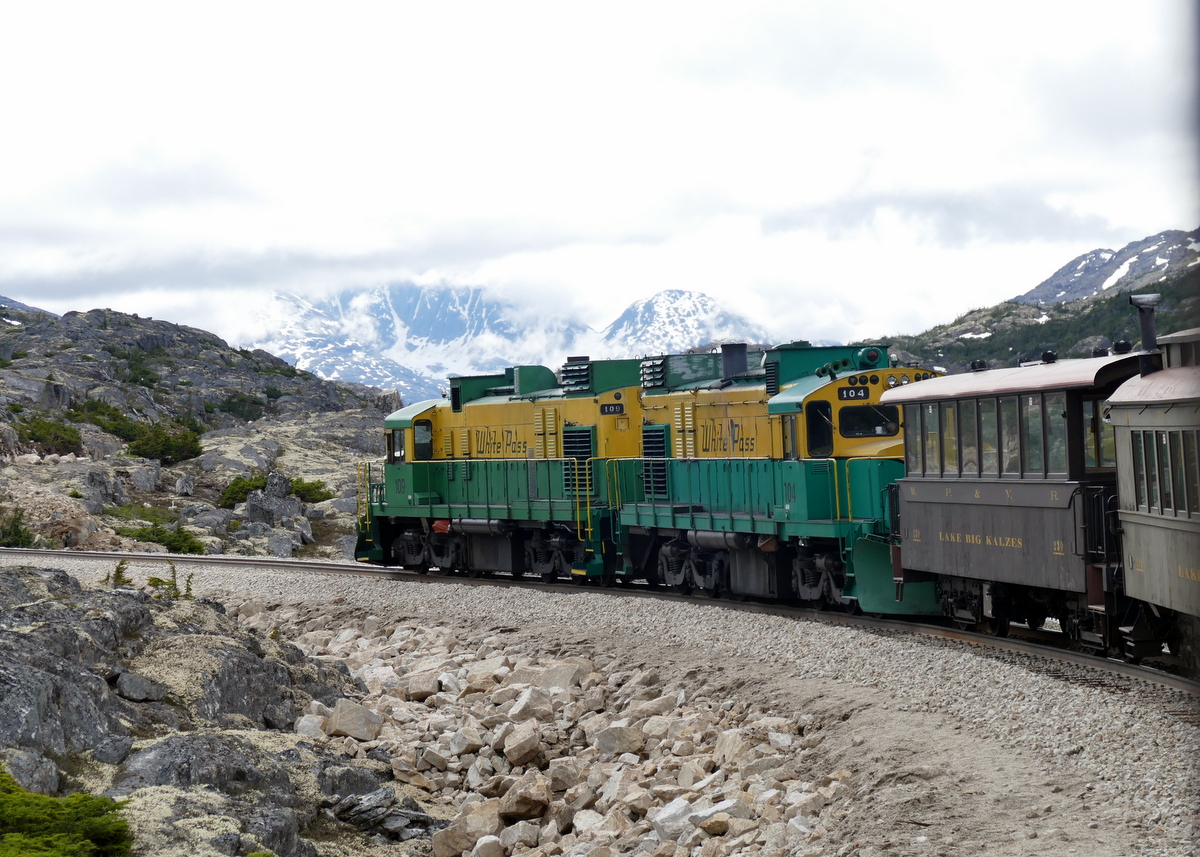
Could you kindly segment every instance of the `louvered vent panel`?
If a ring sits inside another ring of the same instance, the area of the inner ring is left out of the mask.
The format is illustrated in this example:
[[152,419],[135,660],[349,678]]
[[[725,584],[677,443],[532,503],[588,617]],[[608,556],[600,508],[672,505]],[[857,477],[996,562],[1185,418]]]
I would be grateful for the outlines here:
[[642,360],[639,368],[641,387],[650,388],[664,386],[667,381],[667,359],[664,355],[659,357],[649,358]]
[[591,387],[591,363],[587,362],[563,364],[561,388],[566,392],[588,392]]
[[566,459],[564,469],[564,488],[571,493],[590,495],[593,491],[591,460],[593,453],[593,427],[588,427],[565,428],[562,433],[564,458]]
[[765,379],[766,389],[767,396],[774,396],[778,394],[780,390],[779,385],[779,364],[776,362],[769,362],[765,364],[766,381]]
[[694,406],[689,403],[676,404],[674,426],[675,437],[674,446],[676,458],[690,458],[695,457],[696,447],[694,417]]
[[642,430],[643,455],[644,459],[643,482],[644,491],[647,497],[665,497],[667,493],[666,459],[668,458],[667,426],[644,426]]
[[553,408],[539,408],[534,411],[534,449],[533,458],[560,458],[557,411]]

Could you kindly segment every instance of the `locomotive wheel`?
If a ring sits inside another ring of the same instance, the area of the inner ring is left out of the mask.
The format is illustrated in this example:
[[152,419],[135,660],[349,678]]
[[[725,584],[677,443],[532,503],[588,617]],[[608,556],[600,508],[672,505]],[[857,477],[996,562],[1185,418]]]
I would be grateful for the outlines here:
[[556,582],[557,578],[557,572],[552,570],[541,574],[541,581],[547,584]]
[[1048,617],[1043,611],[1031,610],[1025,614],[1025,622],[1030,630],[1038,630],[1042,628],[1045,622]]
[[994,636],[1002,638],[1009,636],[1010,625],[1010,621],[1009,617],[1001,615],[992,618],[986,621],[986,626],[989,633]]

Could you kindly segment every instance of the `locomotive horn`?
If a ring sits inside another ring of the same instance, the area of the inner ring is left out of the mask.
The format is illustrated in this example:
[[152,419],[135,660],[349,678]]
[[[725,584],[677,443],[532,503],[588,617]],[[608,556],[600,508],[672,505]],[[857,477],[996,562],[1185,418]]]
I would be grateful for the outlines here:
[[1152,358],[1154,354],[1159,353],[1157,341],[1154,309],[1161,301],[1161,294],[1146,294],[1142,295],[1130,295],[1129,302],[1138,309],[1141,332],[1142,346],[1139,356],[1139,371],[1143,377],[1157,371],[1159,367],[1154,362]]

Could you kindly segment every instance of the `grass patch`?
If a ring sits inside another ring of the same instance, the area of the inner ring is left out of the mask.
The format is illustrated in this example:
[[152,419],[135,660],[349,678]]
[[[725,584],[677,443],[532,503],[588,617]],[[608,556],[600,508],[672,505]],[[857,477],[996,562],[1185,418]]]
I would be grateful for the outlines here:
[[144,521],[153,524],[165,525],[174,523],[179,517],[178,513],[172,510],[151,506],[144,506],[133,504],[127,504],[106,510],[105,514],[128,521]]

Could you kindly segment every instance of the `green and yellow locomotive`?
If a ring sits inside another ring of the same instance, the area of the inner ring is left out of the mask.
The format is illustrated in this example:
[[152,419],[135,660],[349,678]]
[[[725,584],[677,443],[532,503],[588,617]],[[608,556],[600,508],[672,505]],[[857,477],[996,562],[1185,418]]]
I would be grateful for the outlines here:
[[815,347],[798,341],[759,352],[731,344],[718,353],[666,355],[634,360],[569,359],[557,374],[542,366],[517,366],[495,375],[452,378],[449,399],[416,403],[386,417],[388,456],[381,469],[366,468],[361,475],[358,560],[425,570],[431,567],[477,574],[494,572],[610,583],[637,579],[716,594],[820,602],[881,613],[938,612],[932,584],[911,585],[901,602],[893,574],[887,485],[904,473],[899,411],[879,403],[884,390],[932,376],[930,371],[890,366],[884,347]]

